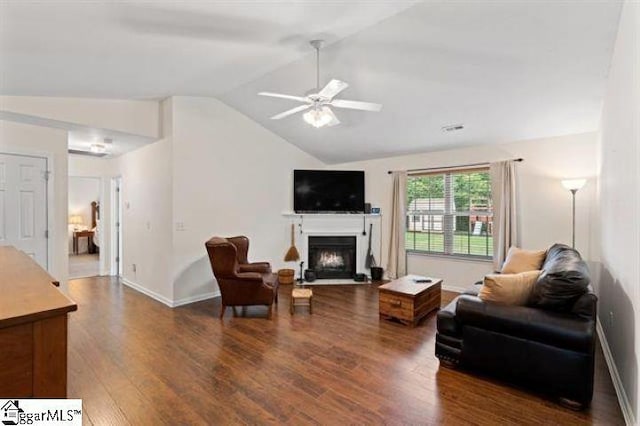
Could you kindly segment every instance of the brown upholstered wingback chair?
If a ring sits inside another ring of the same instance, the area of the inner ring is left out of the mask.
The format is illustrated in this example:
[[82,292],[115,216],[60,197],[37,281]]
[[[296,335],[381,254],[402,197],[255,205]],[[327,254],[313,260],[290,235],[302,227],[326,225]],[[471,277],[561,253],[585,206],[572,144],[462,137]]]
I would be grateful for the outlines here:
[[267,262],[257,262],[249,263],[248,259],[249,239],[245,236],[228,237],[227,240],[235,246],[237,250],[237,254],[238,268],[239,272],[248,272],[271,273],[271,265]]
[[277,275],[271,273],[270,263],[263,262],[251,263],[247,262],[247,255],[249,242],[246,237],[234,237],[230,238],[214,237],[205,243],[213,273],[218,283],[221,293],[222,303],[220,318],[222,318],[227,306],[265,305],[269,307],[269,318],[271,315],[273,302],[277,304],[278,284]]

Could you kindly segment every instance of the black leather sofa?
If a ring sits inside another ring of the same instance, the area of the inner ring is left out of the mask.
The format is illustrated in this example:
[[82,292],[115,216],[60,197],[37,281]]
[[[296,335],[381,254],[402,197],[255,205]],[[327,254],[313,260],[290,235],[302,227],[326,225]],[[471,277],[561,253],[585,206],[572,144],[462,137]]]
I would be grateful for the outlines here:
[[578,252],[564,245],[556,244],[548,250],[541,275],[536,284],[529,306],[508,306],[482,301],[477,295],[482,282],[477,283],[467,292],[459,296],[439,312],[437,318],[436,355],[445,366],[467,368],[480,371],[519,385],[532,388],[559,399],[564,404],[577,409],[589,406],[593,392],[594,358],[596,331],[597,298],[591,289],[588,271]]

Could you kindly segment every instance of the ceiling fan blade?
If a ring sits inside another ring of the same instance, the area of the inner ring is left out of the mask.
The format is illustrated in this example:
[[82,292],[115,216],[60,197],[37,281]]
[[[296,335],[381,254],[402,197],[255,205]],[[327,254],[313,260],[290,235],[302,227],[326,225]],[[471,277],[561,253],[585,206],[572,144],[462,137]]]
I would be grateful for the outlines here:
[[328,99],[332,98],[342,91],[348,87],[348,84],[337,79],[333,79],[317,94],[320,96]]
[[340,108],[354,109],[366,111],[378,112],[382,109],[382,105],[380,104],[366,102],[347,100],[337,99],[330,102],[330,105]]
[[259,92],[258,95],[262,96],[280,98],[294,100],[302,102],[311,103],[311,102],[308,98],[304,97],[289,95],[276,93],[268,92]]
[[325,107],[323,108],[323,112],[324,112],[331,117],[331,122],[330,120],[327,126],[334,126],[340,124],[340,122],[331,109],[327,107]]
[[291,109],[271,117],[272,120],[277,120],[288,116],[307,109],[311,107],[312,105],[310,104],[306,104],[308,105],[302,105]]

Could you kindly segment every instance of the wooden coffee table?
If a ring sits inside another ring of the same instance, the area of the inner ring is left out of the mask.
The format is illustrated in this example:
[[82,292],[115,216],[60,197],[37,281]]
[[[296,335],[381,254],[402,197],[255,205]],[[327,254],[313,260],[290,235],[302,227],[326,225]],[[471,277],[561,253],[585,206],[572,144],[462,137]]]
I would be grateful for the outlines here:
[[[440,308],[441,302],[441,289],[442,279],[430,277],[426,277],[414,275],[407,275],[378,287],[379,291],[379,312],[380,318],[387,319],[395,319],[406,325],[415,326],[424,317],[432,311]],[[430,283],[416,283],[414,280],[428,278],[432,280]]]

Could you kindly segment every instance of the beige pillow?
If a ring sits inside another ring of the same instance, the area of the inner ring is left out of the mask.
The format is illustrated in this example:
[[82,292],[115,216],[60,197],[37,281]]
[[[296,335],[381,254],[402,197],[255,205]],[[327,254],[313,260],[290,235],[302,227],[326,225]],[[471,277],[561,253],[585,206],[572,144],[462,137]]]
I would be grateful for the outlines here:
[[528,271],[540,270],[545,259],[546,251],[544,250],[533,251],[529,250],[525,250],[515,247],[510,247],[501,271],[504,274],[515,274]]
[[484,301],[488,301],[510,305],[525,305],[529,299],[534,285],[542,271],[529,271],[516,274],[492,274],[485,276],[484,281],[479,293],[479,297]]

